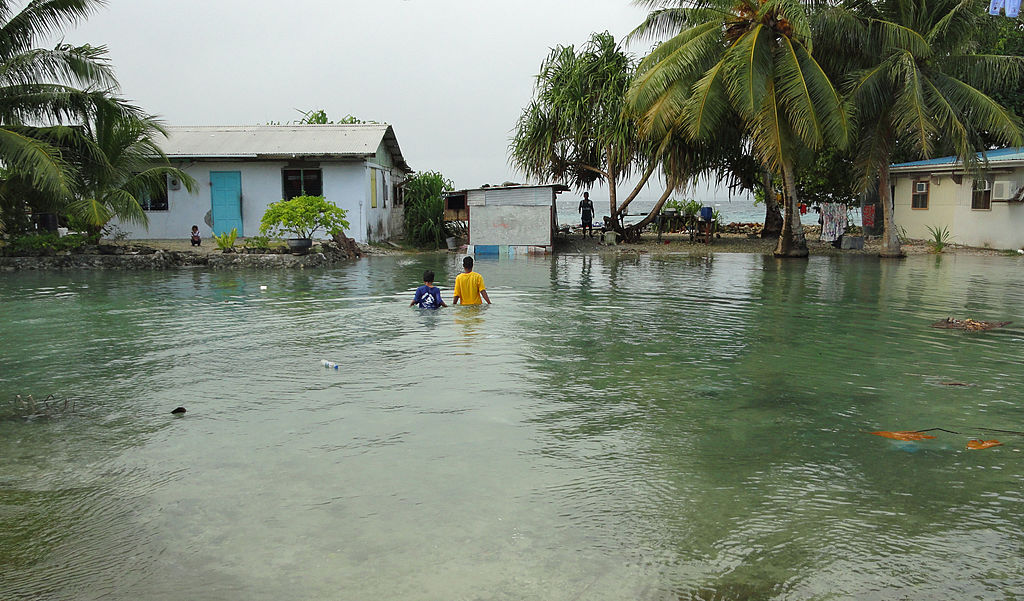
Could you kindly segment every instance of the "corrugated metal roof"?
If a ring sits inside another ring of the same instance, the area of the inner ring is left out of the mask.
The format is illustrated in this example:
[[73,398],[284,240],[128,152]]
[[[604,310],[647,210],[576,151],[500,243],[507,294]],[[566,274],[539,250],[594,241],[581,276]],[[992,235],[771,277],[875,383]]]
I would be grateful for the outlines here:
[[402,155],[392,127],[385,124],[346,124],[342,125],[269,125],[247,126],[166,126],[168,137],[160,145],[169,158],[291,158],[304,157],[369,158],[375,155],[382,141],[391,154],[395,165],[407,172],[413,172]]
[[[1008,148],[987,151],[983,153],[979,152],[977,155],[979,162],[987,159],[990,163],[1004,161],[1024,161],[1024,148],[1012,147]],[[936,166],[950,166],[958,164],[960,160],[955,156],[948,156],[933,159],[909,162],[891,165],[890,169]]]

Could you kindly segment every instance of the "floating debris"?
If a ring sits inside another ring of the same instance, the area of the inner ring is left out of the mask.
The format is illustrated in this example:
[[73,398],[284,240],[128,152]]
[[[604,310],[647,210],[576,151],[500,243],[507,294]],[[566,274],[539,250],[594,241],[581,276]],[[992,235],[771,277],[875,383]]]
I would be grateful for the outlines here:
[[[0,417],[4,417],[4,413],[13,412],[13,416],[27,419],[44,418],[52,418],[75,412],[77,405],[77,399],[71,397],[60,399],[51,393],[41,400],[37,400],[30,394],[24,397],[17,394],[10,404],[9,408],[0,408]],[[10,409],[5,411],[2,409]]]
[[186,413],[186,409],[183,407],[178,407],[174,409],[170,412],[173,414],[181,415]]
[[[917,441],[936,438],[935,436],[924,434],[925,432],[938,431],[954,434],[962,434],[958,432],[942,428],[931,428],[914,431],[879,431],[871,432],[871,434],[888,438],[900,441]],[[967,449],[972,450],[979,450],[1003,445],[1000,441],[994,439],[988,440],[972,439],[967,442]],[[976,428],[976,429],[1024,435],[1024,432],[1011,431],[1007,430],[997,430],[985,428]]]
[[951,381],[947,381],[949,382],[941,382],[941,385],[946,386],[957,386],[959,387],[968,386],[968,384],[963,382]]
[[1013,322],[1010,321],[992,322],[975,320],[970,318],[964,319],[955,319],[951,317],[946,318],[935,322],[930,325],[935,328],[948,329],[960,329],[968,331],[980,331],[1003,327]]
[[896,440],[907,441],[915,441],[929,439],[934,439],[937,437],[914,431],[874,431],[871,434]]

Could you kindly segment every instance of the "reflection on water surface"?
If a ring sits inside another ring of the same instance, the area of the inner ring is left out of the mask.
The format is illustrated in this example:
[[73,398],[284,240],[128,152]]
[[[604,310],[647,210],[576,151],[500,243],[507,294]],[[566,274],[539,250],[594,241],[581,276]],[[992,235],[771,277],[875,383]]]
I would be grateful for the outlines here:
[[[478,262],[495,305],[424,312],[406,307],[423,269],[433,269],[447,297],[462,257],[428,256],[370,259],[329,271],[6,274],[0,291],[0,599],[778,599],[1011,598],[1024,588],[1020,516],[1024,507],[1023,436],[1002,433],[1003,447],[968,452],[966,442],[983,428],[1024,430],[1019,387],[1024,262],[1015,258],[917,257],[901,262],[837,258],[782,262],[750,255],[585,257],[561,256]],[[77,397],[78,409],[48,418],[24,419],[9,399],[29,393]],[[927,325],[946,315],[1014,321],[1007,329],[973,333],[932,329]],[[916,443],[884,439],[867,432],[936,427],[959,432]],[[321,359],[340,362],[340,370],[324,370]],[[181,419],[168,412],[181,404],[189,409]]]

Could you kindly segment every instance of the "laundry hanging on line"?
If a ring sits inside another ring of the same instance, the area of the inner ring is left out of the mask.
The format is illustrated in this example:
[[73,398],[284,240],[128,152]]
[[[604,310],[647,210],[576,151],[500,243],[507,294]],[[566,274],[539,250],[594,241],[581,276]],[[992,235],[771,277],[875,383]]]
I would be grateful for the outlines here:
[[832,242],[838,239],[844,232],[847,225],[847,208],[846,204],[840,203],[823,203],[820,208],[822,219],[822,226],[820,238],[821,242]]
[[989,14],[995,16],[1000,16],[1001,10],[1007,18],[1017,18],[1020,12],[1021,0],[991,0],[989,7]]

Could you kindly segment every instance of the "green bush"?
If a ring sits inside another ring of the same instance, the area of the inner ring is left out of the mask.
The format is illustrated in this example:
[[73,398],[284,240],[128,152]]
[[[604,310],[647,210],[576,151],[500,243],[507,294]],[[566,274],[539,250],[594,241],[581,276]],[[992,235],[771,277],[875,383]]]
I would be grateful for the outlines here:
[[321,196],[299,196],[288,200],[282,200],[269,205],[261,220],[260,230],[261,234],[279,238],[291,233],[293,238],[312,238],[314,233],[323,228],[329,236],[341,232],[351,226],[346,219],[346,211],[338,207]]
[[933,238],[927,242],[930,248],[930,251],[936,254],[942,253],[945,247],[950,243],[951,237],[948,227],[944,226],[940,228],[939,226],[926,226],[926,227]]
[[216,243],[217,247],[225,253],[229,252],[233,249],[237,236],[237,228],[233,228],[230,232],[226,232],[220,235],[213,234],[213,237]]
[[445,238],[453,233],[444,220],[444,207],[443,192],[453,190],[453,183],[445,178],[440,172],[419,172],[404,183],[405,195],[405,210],[404,219],[406,239],[419,248],[441,248],[445,243]]
[[3,254],[10,256],[38,255],[64,251],[73,252],[81,251],[87,245],[95,243],[94,237],[83,234],[71,234],[61,237],[57,233],[46,232],[13,236],[3,248]]
[[262,250],[268,250],[270,247],[270,240],[269,236],[264,236],[255,236],[248,238],[244,244],[244,248],[248,248]]

